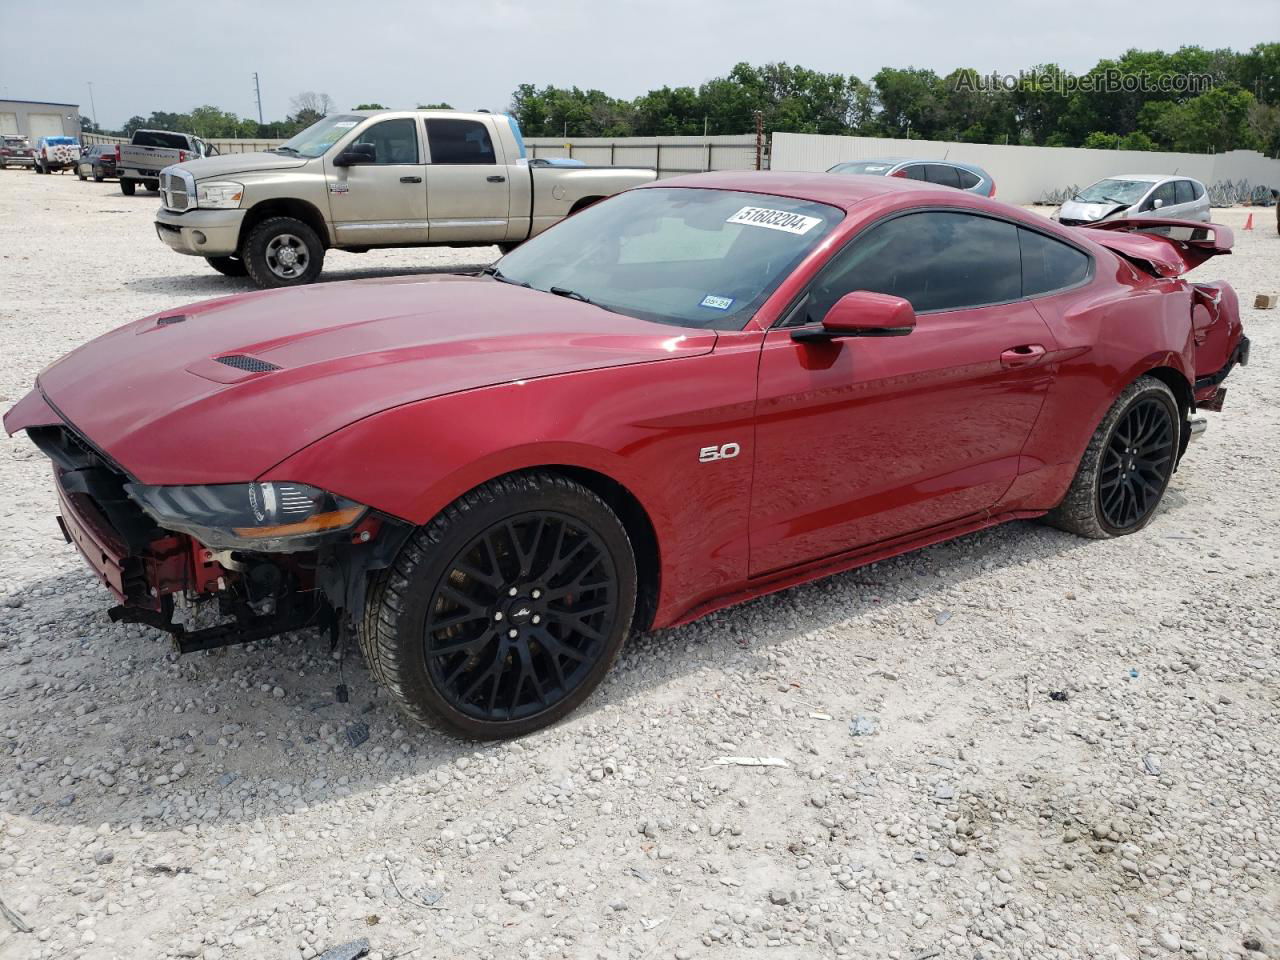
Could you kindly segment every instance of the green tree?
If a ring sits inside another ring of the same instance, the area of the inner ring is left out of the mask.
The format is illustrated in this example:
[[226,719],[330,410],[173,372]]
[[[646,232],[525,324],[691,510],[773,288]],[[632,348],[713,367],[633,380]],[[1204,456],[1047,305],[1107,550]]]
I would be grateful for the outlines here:
[[1156,137],[1162,145],[1172,150],[1190,152],[1220,152],[1253,146],[1255,142],[1248,125],[1250,109],[1256,102],[1252,94],[1231,82],[1185,102],[1145,113],[1146,118],[1154,117],[1153,124]]
[[[388,108],[379,103],[364,103],[351,108],[354,110],[383,110]],[[426,108],[419,107],[419,109],[424,109]]]
[[439,109],[444,110],[450,110],[454,109],[451,105],[445,102],[436,103],[419,104],[416,109],[425,110]]

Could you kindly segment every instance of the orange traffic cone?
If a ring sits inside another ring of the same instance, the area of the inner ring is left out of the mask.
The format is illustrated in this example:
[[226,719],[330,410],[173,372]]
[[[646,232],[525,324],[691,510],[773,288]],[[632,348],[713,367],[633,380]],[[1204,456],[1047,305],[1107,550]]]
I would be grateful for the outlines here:
[[1246,224],[1245,224],[1243,229],[1246,231],[1250,231],[1253,230],[1253,215],[1254,214],[1250,213],[1247,218]]

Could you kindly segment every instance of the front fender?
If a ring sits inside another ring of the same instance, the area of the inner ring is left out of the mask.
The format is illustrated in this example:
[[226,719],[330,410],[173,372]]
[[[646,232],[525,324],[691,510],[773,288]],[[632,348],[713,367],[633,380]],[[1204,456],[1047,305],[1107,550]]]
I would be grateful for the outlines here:
[[[644,509],[657,537],[662,564],[658,625],[746,575],[747,533],[754,436],[753,415],[759,335],[728,337],[734,344],[700,356],[592,370],[465,391],[399,406],[360,420],[319,440],[266,471],[260,479],[313,484],[420,526],[464,493],[499,475],[536,467],[570,466],[600,473],[627,489]],[[703,448],[737,444],[738,454],[711,462],[699,458]]]

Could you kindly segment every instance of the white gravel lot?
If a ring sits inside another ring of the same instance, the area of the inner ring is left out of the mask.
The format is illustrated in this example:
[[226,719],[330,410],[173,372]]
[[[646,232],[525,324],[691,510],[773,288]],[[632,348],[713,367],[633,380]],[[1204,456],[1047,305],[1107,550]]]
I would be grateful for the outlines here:
[[[152,630],[108,623],[109,598],[57,532],[49,466],[24,437],[0,440],[0,897],[32,930],[0,917],[0,958],[303,958],[366,936],[376,958],[856,957],[1071,960],[1149,956],[1280,957],[1280,500],[1280,312],[1250,309],[1256,292],[1280,292],[1280,247],[1273,210],[1255,210],[1256,231],[1237,233],[1237,252],[1202,269],[1239,289],[1255,360],[1231,376],[1228,406],[1187,456],[1154,523],[1137,537],[1094,543],[1030,523],[1016,523],[719,613],[687,627],[635,638],[603,688],[566,722],[518,742],[478,746],[403,725],[353,652],[344,666],[351,702],[334,701],[340,671],[323,638],[309,634],[177,660]],[[117,186],[11,170],[0,174],[0,408],[19,399],[42,367],[95,334],[160,309],[247,288],[161,246],[151,227],[154,196],[122,197]],[[325,279],[482,266],[493,250],[330,254]],[[722,755],[782,757],[784,767],[715,766]],[[873,718],[875,733],[851,737],[852,718]],[[354,725],[368,725],[368,741],[350,746]],[[1238,229],[1246,210],[1218,213]]]

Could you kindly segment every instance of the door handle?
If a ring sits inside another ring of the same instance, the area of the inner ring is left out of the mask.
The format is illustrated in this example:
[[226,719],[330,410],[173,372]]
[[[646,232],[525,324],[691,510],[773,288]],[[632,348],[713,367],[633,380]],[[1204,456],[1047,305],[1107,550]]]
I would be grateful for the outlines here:
[[418,176],[403,176],[399,178],[401,183],[422,183],[422,177]]
[[486,178],[487,182],[494,183],[500,183],[505,182],[506,178],[502,175],[491,175]]
[[1036,344],[1018,346],[1007,349],[1001,353],[1000,360],[1003,367],[1012,369],[1022,367],[1030,366],[1040,362],[1046,354],[1046,350],[1044,346]]

